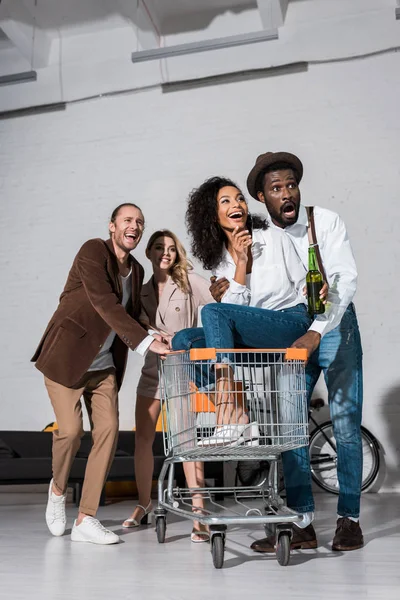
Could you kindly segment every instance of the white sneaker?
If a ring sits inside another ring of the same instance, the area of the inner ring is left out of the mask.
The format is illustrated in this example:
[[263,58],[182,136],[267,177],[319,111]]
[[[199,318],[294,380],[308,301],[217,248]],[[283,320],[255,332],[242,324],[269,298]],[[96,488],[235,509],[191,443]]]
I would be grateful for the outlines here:
[[246,424],[224,425],[217,426],[213,435],[198,441],[198,446],[203,447],[211,447],[216,446],[233,447],[243,444],[253,446],[258,446],[260,434],[257,422],[253,422]]
[[49,484],[48,499],[45,516],[47,525],[51,533],[55,536],[61,536],[64,534],[66,526],[66,515],[65,511],[66,495],[58,496],[52,492],[53,478]]
[[119,536],[104,527],[97,518],[86,516],[78,526],[75,519],[71,534],[71,540],[78,542],[87,542],[104,545],[116,544],[120,541]]

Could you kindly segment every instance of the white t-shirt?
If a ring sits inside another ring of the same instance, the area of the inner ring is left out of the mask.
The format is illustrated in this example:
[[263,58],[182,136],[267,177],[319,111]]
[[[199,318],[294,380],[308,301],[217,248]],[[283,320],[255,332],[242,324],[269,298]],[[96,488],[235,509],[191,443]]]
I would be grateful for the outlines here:
[[[103,370],[116,366],[114,364],[113,357],[110,350],[115,338],[116,332],[111,331],[104,343],[101,350],[99,352],[89,368],[88,371]],[[132,268],[126,277],[121,276],[123,294],[121,303],[125,308],[132,295]]]
[[307,271],[299,258],[291,241],[283,231],[269,227],[267,230],[255,229],[252,234],[253,243],[251,249],[253,259],[252,272],[246,276],[246,285],[241,285],[234,280],[236,266],[232,257],[225,248],[223,259],[216,269],[214,274],[219,278],[224,276],[229,280],[230,286],[222,298],[221,302],[243,305],[274,310],[280,310],[306,303],[303,291]]

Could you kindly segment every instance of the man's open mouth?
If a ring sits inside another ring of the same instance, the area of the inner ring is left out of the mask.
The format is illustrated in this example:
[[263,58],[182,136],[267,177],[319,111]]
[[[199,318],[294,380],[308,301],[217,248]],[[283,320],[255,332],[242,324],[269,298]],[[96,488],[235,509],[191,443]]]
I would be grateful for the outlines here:
[[287,201],[281,208],[281,214],[288,218],[295,217],[296,213],[296,205],[295,203],[291,201]]

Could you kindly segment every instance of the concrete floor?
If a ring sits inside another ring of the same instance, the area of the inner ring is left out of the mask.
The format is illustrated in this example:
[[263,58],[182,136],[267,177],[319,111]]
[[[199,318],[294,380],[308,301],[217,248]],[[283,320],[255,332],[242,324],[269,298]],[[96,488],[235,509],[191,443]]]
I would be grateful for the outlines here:
[[363,549],[347,553],[332,553],[330,546],[336,522],[336,497],[325,493],[316,494],[317,510],[315,523],[320,545],[317,551],[293,551],[289,567],[280,567],[274,557],[254,553],[248,548],[253,540],[265,534],[260,527],[231,527],[227,533],[224,569],[216,570],[213,566],[208,544],[194,544],[190,542],[191,522],[168,517],[167,535],[165,544],[158,544],[153,525],[133,530],[122,530],[120,522],[130,514],[133,501],[116,502],[101,508],[98,515],[103,524],[120,534],[122,542],[118,545],[105,547],[71,542],[69,535],[76,508],[68,504],[68,531],[62,538],[51,537],[44,522],[46,493],[10,493],[0,487],[0,596],[1,600],[120,599],[151,600],[155,599],[192,600],[215,597],[245,600],[249,598],[293,598],[339,600],[380,599],[391,600],[400,598],[400,497],[395,494],[367,494],[363,496],[361,521],[366,543]]

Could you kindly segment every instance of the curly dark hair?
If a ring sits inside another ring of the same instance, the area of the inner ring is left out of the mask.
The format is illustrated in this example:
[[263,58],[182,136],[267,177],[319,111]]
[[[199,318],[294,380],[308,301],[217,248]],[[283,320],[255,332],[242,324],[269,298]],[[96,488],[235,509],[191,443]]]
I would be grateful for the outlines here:
[[[193,190],[189,196],[186,214],[186,223],[191,240],[192,255],[198,259],[206,270],[213,270],[221,262],[226,241],[226,235],[218,223],[217,208],[217,198],[219,190],[224,187],[229,186],[240,189],[233,181],[227,178],[215,176],[207,180],[199,187]],[[246,225],[251,234],[253,229],[268,229],[267,219],[257,215],[253,215],[249,213]]]

